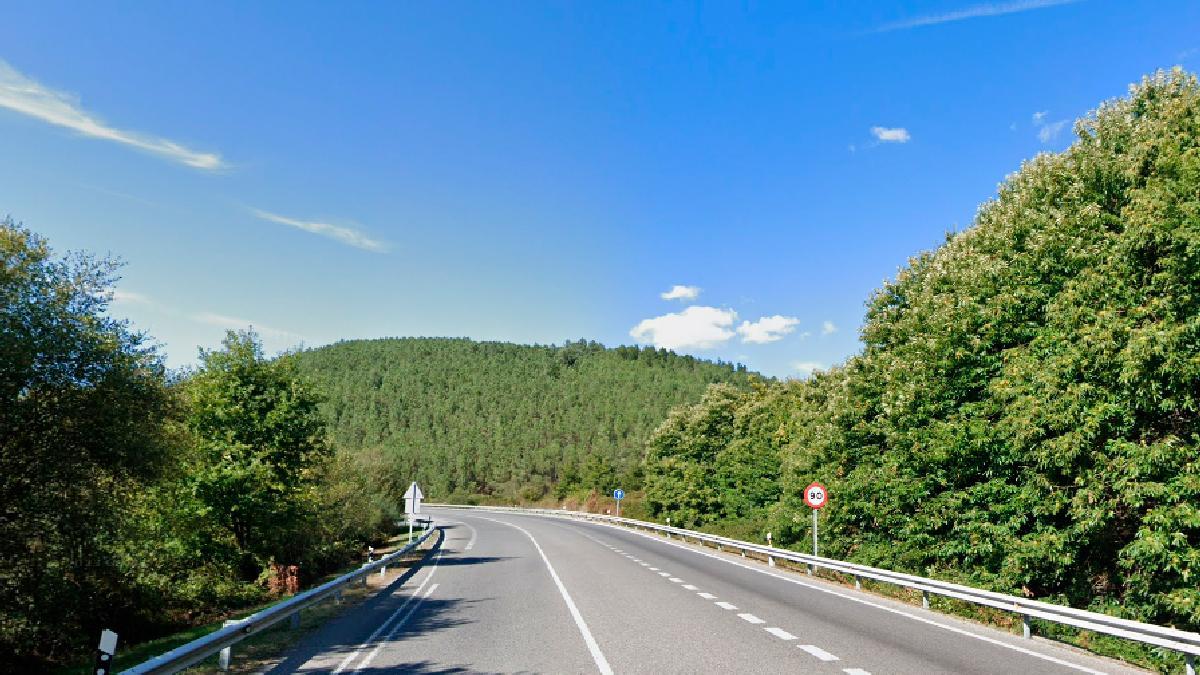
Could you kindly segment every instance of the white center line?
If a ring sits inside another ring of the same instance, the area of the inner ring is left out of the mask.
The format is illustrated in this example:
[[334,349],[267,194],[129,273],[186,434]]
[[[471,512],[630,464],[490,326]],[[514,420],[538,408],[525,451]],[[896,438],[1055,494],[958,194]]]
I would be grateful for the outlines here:
[[738,608],[729,602],[719,601],[714,603],[723,609],[730,610],[735,610]]
[[690,584],[684,584],[683,588],[690,591],[697,591],[698,587],[695,586]]
[[778,627],[769,627],[764,629],[768,632],[783,640],[787,641],[799,639],[796,636]]
[[[372,652],[365,657],[354,670],[353,673],[357,673],[362,670],[368,667],[373,660],[384,647],[389,642],[396,636],[403,627],[404,624],[417,608],[419,606],[415,604],[394,625],[391,631],[382,639]],[[426,592],[421,595],[419,600],[423,600],[427,598],[438,588],[439,584],[433,584]]]
[[799,645],[799,648],[805,651],[823,661],[835,661],[840,658],[828,652],[813,645]]
[[699,597],[710,600],[715,600],[716,596],[710,593],[704,592],[697,593]]
[[742,619],[752,624],[761,624],[766,623],[764,620],[752,614],[748,613],[744,613],[737,615]]
[[854,668],[850,668],[846,669],[842,671],[848,675],[872,675],[870,672],[862,669]]
[[571,614],[589,650],[598,669],[602,675],[612,675],[612,670],[573,600],[542,549],[534,537],[524,528],[509,522],[487,518],[489,520],[507,525],[524,533],[531,541],[540,555]]

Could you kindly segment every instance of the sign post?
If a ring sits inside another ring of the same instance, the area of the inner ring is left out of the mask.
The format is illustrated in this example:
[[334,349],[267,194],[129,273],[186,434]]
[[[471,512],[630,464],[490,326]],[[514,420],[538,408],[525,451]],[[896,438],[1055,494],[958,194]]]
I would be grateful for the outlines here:
[[420,514],[421,501],[424,495],[415,480],[410,485],[404,496],[406,513],[408,524],[408,539],[411,544],[413,536],[413,522],[416,515]]
[[613,491],[613,496],[616,501],[616,517],[620,518],[621,508],[621,501],[624,497],[625,493],[623,489],[617,489]]
[[804,499],[805,504],[811,507],[812,511],[812,520],[813,556],[818,555],[818,511],[827,503],[828,497],[827,489],[820,483],[815,481],[805,488]]

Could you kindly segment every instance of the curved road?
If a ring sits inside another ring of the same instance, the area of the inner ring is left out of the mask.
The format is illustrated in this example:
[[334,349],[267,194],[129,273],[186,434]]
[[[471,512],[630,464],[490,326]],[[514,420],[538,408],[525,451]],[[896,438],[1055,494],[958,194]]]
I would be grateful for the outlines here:
[[1140,671],[1040,640],[1024,640],[999,631],[707,549],[602,524],[498,512],[430,509],[434,518],[445,525],[443,544],[416,570],[374,598],[328,624],[297,646],[272,673],[740,673],[803,672],[853,675],[895,673],[1131,673]]

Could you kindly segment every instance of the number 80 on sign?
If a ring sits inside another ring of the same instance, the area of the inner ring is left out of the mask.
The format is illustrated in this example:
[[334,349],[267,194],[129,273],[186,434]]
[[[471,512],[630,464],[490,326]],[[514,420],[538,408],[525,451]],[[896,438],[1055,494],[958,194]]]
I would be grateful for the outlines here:
[[828,497],[828,492],[824,485],[815,481],[805,488],[804,495],[804,500],[805,504],[814,509],[820,509],[827,503]]

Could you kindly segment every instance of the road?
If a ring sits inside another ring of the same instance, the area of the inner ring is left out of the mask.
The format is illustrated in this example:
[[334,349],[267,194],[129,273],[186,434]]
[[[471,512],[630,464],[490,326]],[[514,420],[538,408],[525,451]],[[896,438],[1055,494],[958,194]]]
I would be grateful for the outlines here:
[[602,524],[504,513],[444,509],[430,511],[445,526],[443,543],[421,568],[303,640],[272,673],[675,673],[822,673],[852,675],[896,673],[1134,673],[1139,671],[1042,640],[1029,640],[922,609],[708,549]]

